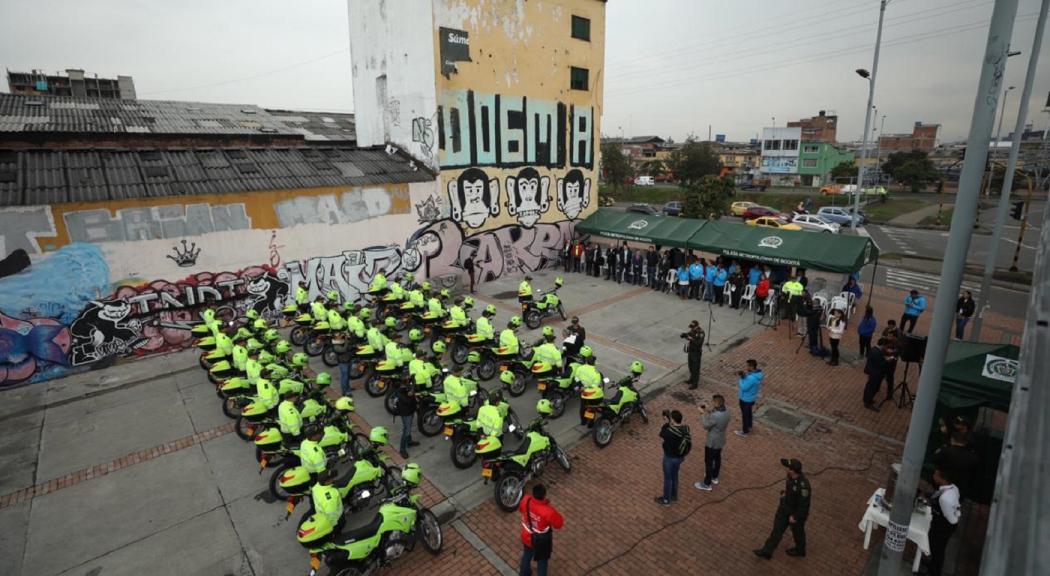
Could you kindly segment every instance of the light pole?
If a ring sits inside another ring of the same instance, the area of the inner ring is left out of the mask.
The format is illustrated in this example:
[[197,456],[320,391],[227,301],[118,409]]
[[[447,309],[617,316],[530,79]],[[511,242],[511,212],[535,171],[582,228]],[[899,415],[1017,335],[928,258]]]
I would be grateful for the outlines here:
[[[1016,88],[1015,86],[1009,86],[1004,90],[1002,98],[1002,103],[998,121],[998,125],[996,133],[995,142],[996,143],[995,156],[998,156],[998,151],[1003,120],[1005,113],[1005,109],[1008,93]],[[1014,55],[1016,53],[1011,53],[1010,55]],[[1018,51],[1016,54],[1021,54]]]
[[864,69],[857,69],[855,73],[869,81],[869,88],[862,142],[860,166],[858,170],[857,185],[853,203],[853,212],[851,220],[851,229],[855,230],[859,219],[860,198],[863,188],[865,171],[866,167],[868,135],[871,128],[871,120],[876,77],[878,66],[885,9],[890,0],[881,0],[878,27],[872,68],[870,73]]
[[884,113],[881,119],[877,142],[876,169],[876,186],[881,185],[881,139],[884,134],[884,124],[886,117]]

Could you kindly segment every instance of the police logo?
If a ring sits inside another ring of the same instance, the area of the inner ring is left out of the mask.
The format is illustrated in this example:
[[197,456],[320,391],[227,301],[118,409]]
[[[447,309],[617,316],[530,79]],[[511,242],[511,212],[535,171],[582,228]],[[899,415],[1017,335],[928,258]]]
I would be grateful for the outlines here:
[[984,365],[982,371],[982,376],[988,378],[1013,383],[1019,370],[1019,364],[1017,360],[1007,358],[988,354],[986,356]]
[[648,226],[648,220],[636,220],[627,227],[632,230],[642,230]]
[[758,244],[758,247],[773,248],[778,248],[783,242],[782,238],[773,236],[762,238]]

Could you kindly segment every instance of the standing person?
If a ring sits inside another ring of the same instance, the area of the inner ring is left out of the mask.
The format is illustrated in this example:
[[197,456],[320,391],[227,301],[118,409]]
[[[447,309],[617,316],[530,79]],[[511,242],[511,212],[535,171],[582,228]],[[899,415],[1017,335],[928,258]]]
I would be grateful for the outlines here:
[[590,276],[596,276],[594,271],[595,253],[596,249],[594,243],[589,243],[585,250],[584,257],[586,274]]
[[407,384],[400,387],[396,394],[395,413],[400,417],[402,425],[400,445],[399,453],[403,459],[409,459],[408,447],[418,446],[419,442],[413,440],[411,432],[412,428],[412,420],[417,408],[417,401],[415,396],[415,392],[412,386]]
[[[475,270],[474,255],[470,254],[464,261],[464,269],[468,274],[470,282],[470,293],[475,293]],[[566,257],[566,268],[568,265],[568,260]]]
[[933,479],[937,489],[929,498],[932,519],[929,535],[930,554],[927,569],[929,576],[941,576],[947,545],[959,521],[961,514],[960,493],[949,474],[937,467],[933,473]]
[[641,250],[635,250],[633,254],[633,261],[632,265],[633,271],[632,283],[635,285],[641,285],[643,281],[642,274],[645,260],[645,256]]
[[[874,405],[874,400],[888,369],[889,364],[893,357],[893,349],[889,347],[884,347],[884,341],[880,340],[880,345],[870,349],[867,356],[864,372],[867,376],[867,380],[863,394],[863,403],[865,408],[878,412],[878,407]],[[892,400],[892,387],[890,387],[887,400]]]
[[[820,325],[823,314],[823,310],[814,299],[810,298],[804,301],[806,305],[805,309],[806,327],[806,331],[809,341],[809,346],[811,355],[819,357],[823,355],[820,334]],[[803,314],[800,310],[800,315]]]
[[724,298],[723,296],[726,284],[728,280],[728,274],[722,263],[719,263],[717,267],[715,277],[713,282],[715,295],[714,296],[719,306],[724,306]]
[[731,308],[738,309],[740,305],[740,301],[743,294],[745,282],[744,278],[739,269],[737,269],[729,276],[729,284],[731,292]]
[[714,302],[715,294],[715,290],[714,286],[718,271],[715,260],[707,265],[704,273],[703,300]]
[[567,240],[564,247],[562,252],[563,264],[563,269],[566,274],[570,271],[572,255],[572,242],[569,240]]
[[958,300],[956,305],[955,336],[957,340],[962,340],[964,336],[965,327],[975,312],[975,303],[970,290],[966,290]]
[[689,389],[696,389],[698,386],[702,356],[702,351],[706,334],[695,319],[690,325],[690,329],[688,333],[683,333],[680,337],[688,339],[685,348],[687,353],[688,365],[690,373],[688,383]]
[[649,286],[652,290],[657,290],[659,286],[659,281],[661,277],[659,273],[660,269],[660,255],[655,246],[650,246],[648,253],[646,255],[646,263],[648,276]]
[[578,316],[573,316],[570,321],[570,325],[563,330],[563,335],[566,339],[575,334],[574,342],[565,344],[565,348],[567,356],[572,357],[578,356],[581,348],[585,345],[586,331],[584,327],[580,324]]
[[546,576],[553,543],[553,530],[560,529],[564,526],[564,518],[546,499],[547,491],[544,484],[540,483],[533,486],[531,495],[524,496],[518,508],[522,516],[521,540],[524,547],[519,569],[519,576],[532,576],[531,561],[536,560],[538,576]]
[[705,404],[701,404],[699,408],[701,415],[701,425],[707,432],[704,457],[705,465],[705,476],[703,482],[694,483],[694,487],[701,490],[710,491],[714,485],[719,484],[719,476],[721,465],[721,454],[726,441],[726,434],[730,420],[730,416],[726,408],[723,395],[716,394],[712,398],[713,407],[709,410]]
[[809,481],[802,473],[802,463],[796,459],[780,459],[781,465],[787,469],[786,484],[779,503],[771,533],[762,547],[753,551],[756,556],[771,560],[773,552],[779,544],[785,531],[790,526],[795,544],[794,548],[785,551],[790,556],[804,557],[806,553],[805,523],[808,517],[811,497],[811,489]]
[[622,245],[622,249],[619,251],[621,274],[617,278],[617,282],[620,283],[625,281],[629,282],[629,280],[632,258],[632,252],[625,240]]
[[581,270],[581,265],[583,260],[584,254],[583,244],[582,241],[578,241],[574,244],[573,251],[573,272],[579,273]]
[[656,502],[662,506],[669,506],[672,502],[677,501],[678,491],[678,476],[681,465],[685,457],[691,449],[691,440],[689,427],[682,424],[683,416],[678,410],[666,410],[662,413],[666,421],[662,427],[659,434],[663,442],[663,494],[655,498]]
[[352,370],[353,358],[349,339],[345,333],[338,333],[332,336],[332,348],[335,353],[340,372],[340,390],[342,395],[352,397],[352,391],[350,385],[350,378]]
[[900,350],[903,343],[903,335],[895,320],[887,320],[887,325],[882,334],[883,342],[880,347],[884,350],[888,348],[894,351],[893,357],[889,361],[886,367],[885,373],[885,377],[887,388],[887,398],[892,399],[892,394],[895,383],[895,372],[898,360],[896,352]]
[[906,330],[909,334],[913,332],[916,323],[920,315],[926,309],[927,304],[924,296],[920,295],[918,291],[913,289],[904,300],[904,310],[900,322],[900,328],[902,331]]
[[690,274],[688,270],[685,266],[680,266],[677,273],[678,281],[678,291],[680,299],[686,299],[689,297],[690,285]]
[[874,315],[873,309],[870,305],[866,307],[865,312],[858,325],[857,329],[859,340],[859,358],[865,358],[871,347],[872,338],[877,328],[877,321]]
[[762,382],[764,378],[764,372],[758,368],[756,359],[747,359],[747,371],[738,372],[738,398],[741,412],[742,424],[742,430],[734,431],[739,437],[748,437],[752,428],[752,409],[759,395]]
[[748,271],[748,285],[757,285],[759,281],[762,276],[762,269],[756,264],[750,267]]
[[689,289],[688,298],[693,299],[699,299],[700,290],[703,282],[704,270],[704,265],[699,261],[694,259],[688,266],[689,279]]
[[846,328],[846,321],[844,320],[842,310],[834,309],[828,323],[829,341],[831,351],[828,363],[831,367],[839,365],[839,345]]

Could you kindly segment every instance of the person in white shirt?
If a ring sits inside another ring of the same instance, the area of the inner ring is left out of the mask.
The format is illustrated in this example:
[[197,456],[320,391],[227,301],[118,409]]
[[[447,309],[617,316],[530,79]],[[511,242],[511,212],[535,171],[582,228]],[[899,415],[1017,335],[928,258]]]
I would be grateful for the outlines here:
[[960,498],[959,490],[945,472],[938,468],[933,472],[933,481],[938,488],[929,498],[932,515],[932,521],[929,536],[930,553],[927,571],[930,576],[940,576],[944,562],[945,551],[948,543],[959,521],[961,515]]
[[839,344],[846,328],[846,321],[844,320],[842,310],[838,309],[834,309],[828,323],[829,342],[831,347],[830,357],[828,363],[831,367],[839,365]]

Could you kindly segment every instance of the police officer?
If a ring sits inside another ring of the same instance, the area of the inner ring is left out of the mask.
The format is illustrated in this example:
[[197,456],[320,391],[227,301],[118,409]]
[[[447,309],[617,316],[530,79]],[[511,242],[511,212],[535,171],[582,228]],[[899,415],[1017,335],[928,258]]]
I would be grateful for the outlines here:
[[509,320],[506,328],[500,333],[499,340],[499,346],[496,353],[500,356],[513,356],[518,354],[519,350],[519,342],[515,332],[516,328],[520,327],[522,319],[518,316],[512,316]]
[[532,302],[533,298],[533,291],[530,282],[533,277],[526,275],[519,285],[518,292],[518,298],[522,308],[522,312],[524,312],[528,303]]
[[802,463],[796,459],[781,459],[780,461],[787,471],[786,485],[779,503],[771,533],[763,546],[753,551],[756,556],[771,560],[773,552],[779,544],[784,532],[790,526],[796,547],[786,550],[787,555],[802,557],[806,556],[805,523],[810,509],[811,490],[809,481],[802,473]]
[[309,306],[309,293],[306,287],[306,281],[299,281],[295,293],[295,299],[297,307],[300,312],[306,312]]
[[581,384],[581,395],[579,412],[581,425],[591,425],[594,423],[585,418],[585,403],[583,402],[582,395],[583,390],[591,388],[602,388],[602,376],[595,366],[596,360],[589,347],[585,346],[581,353],[584,357],[584,364],[576,369],[574,376]]
[[332,468],[321,473],[316,484],[311,489],[311,498],[315,512],[324,517],[333,527],[333,533],[338,534],[342,527],[343,521],[343,502],[338,490],[332,485],[336,476],[336,471]]
[[703,347],[705,339],[705,333],[696,320],[691,322],[689,331],[681,336],[687,339],[686,348],[689,369],[690,373],[688,383],[689,389],[695,389],[698,387],[701,365]]
[[310,474],[311,478],[315,478],[326,470],[326,458],[324,450],[320,447],[319,443],[323,437],[323,428],[319,425],[312,425],[307,427],[304,432],[304,438],[299,449],[300,463],[305,470]]
[[485,436],[494,436],[498,437],[502,435],[503,427],[503,415],[500,409],[500,406],[503,400],[501,394],[497,391],[492,391],[484,404],[480,407],[477,414],[476,421]]
[[490,320],[496,315],[496,309],[494,305],[490,304],[484,308],[481,316],[475,321],[475,334],[468,336],[468,340],[472,343],[488,342],[493,340],[495,333]]
[[301,414],[296,404],[299,395],[293,391],[288,391],[283,395],[283,400],[278,407],[278,422],[280,431],[287,444],[293,444],[301,438],[302,418]]
[[449,309],[449,319],[445,322],[443,326],[448,329],[457,329],[465,326],[468,324],[469,320],[463,307],[463,299],[461,296],[456,298],[453,305]]
[[562,367],[562,353],[554,343],[555,335],[552,327],[548,326],[544,326],[543,331],[543,336],[544,342],[533,349],[533,353],[532,362],[544,362],[550,364],[554,372],[560,372]]

